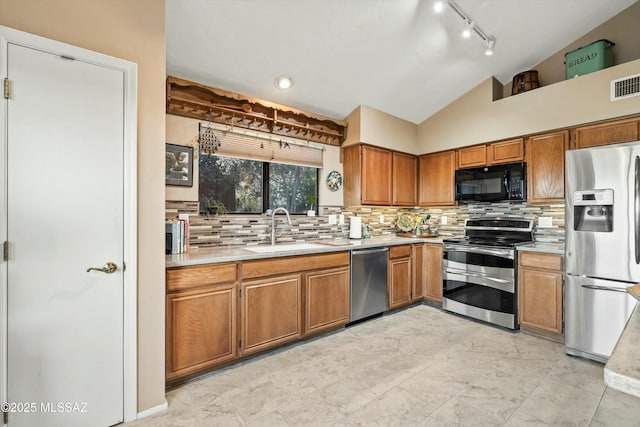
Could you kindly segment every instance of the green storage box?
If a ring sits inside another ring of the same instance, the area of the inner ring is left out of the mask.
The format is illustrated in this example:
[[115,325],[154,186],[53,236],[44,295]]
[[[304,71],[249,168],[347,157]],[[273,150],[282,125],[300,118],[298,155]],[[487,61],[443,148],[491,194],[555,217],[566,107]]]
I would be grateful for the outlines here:
[[612,49],[615,44],[607,40],[602,39],[565,54],[565,59],[566,79],[570,79],[576,77],[606,68],[613,65],[613,54]]

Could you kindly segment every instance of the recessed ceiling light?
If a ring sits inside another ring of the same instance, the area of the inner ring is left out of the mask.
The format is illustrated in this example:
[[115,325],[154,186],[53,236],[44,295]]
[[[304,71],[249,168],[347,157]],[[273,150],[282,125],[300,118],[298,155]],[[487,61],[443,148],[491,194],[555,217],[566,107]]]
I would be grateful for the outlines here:
[[434,11],[437,13],[439,13],[443,11],[444,7],[444,2],[442,1],[436,1],[434,4]]
[[283,90],[288,89],[293,86],[294,81],[292,77],[284,75],[277,77],[274,82],[275,86],[279,89]]

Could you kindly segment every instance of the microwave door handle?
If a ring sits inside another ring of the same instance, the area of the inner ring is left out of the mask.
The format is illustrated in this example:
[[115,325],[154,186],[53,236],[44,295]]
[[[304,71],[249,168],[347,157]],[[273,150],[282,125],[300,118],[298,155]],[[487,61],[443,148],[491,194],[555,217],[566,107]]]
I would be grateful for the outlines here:
[[510,195],[511,193],[509,186],[509,173],[507,172],[505,172],[503,176],[503,182],[506,193],[507,199]]
[[639,176],[640,168],[640,156],[636,156],[634,176],[634,181],[635,183],[633,191],[633,200],[634,204],[633,223],[634,231],[633,229],[634,236],[636,255],[636,264],[640,264],[640,224],[638,220],[640,219],[640,193],[640,174]]

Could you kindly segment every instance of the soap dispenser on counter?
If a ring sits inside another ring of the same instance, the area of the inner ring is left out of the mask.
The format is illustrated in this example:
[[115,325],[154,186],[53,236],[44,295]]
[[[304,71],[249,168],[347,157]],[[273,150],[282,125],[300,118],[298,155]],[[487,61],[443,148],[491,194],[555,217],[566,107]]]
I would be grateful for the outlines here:
[[372,232],[371,226],[368,224],[364,224],[363,226],[362,233],[362,237],[363,239],[367,239],[371,238]]

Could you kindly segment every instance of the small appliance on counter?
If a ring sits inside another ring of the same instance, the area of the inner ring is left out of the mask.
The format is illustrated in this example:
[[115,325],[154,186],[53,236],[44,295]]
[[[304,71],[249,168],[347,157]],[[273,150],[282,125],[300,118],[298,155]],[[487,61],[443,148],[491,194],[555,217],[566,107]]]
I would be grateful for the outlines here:
[[350,225],[349,238],[352,239],[361,239],[362,237],[362,217],[355,216],[351,216],[353,217],[350,217]]

